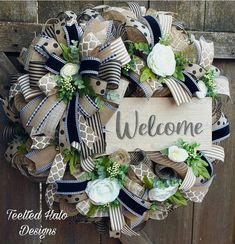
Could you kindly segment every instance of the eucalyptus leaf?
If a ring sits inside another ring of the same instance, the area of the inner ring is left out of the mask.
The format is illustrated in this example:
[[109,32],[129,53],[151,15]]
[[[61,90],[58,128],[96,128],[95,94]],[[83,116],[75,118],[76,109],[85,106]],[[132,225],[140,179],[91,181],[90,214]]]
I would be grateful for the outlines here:
[[146,66],[141,69],[140,82],[142,82],[142,83],[148,80],[149,79],[156,79],[156,76],[148,66]]

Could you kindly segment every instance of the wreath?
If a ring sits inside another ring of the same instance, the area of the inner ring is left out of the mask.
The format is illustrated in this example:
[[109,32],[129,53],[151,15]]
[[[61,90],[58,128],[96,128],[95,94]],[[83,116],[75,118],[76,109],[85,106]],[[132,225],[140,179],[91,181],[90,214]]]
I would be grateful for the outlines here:
[[[104,5],[84,9],[78,16],[74,12],[68,11],[59,14],[57,18],[50,20],[44,25],[41,33],[35,37],[28,49],[23,48],[19,58],[26,72],[12,76],[8,97],[1,99],[6,114],[10,121],[3,131],[10,141],[5,154],[6,160],[24,175],[47,185],[45,198],[49,208],[58,207],[70,216],[74,216],[78,221],[105,222],[110,226],[110,236],[118,237],[121,233],[129,235],[138,235],[133,229],[150,219],[164,220],[170,212],[190,201],[201,202],[205,196],[214,177],[213,166],[218,160],[224,161],[224,150],[218,143],[229,136],[229,123],[221,110],[221,95],[229,96],[229,86],[227,78],[221,75],[219,69],[212,65],[214,53],[213,43],[202,38],[198,40],[191,34],[186,31],[183,24],[175,19],[174,14],[141,7],[133,1],[124,7],[111,7]],[[213,145],[210,150],[199,151],[199,143],[189,143],[179,138],[176,143],[160,151],[148,152],[138,149],[130,153],[123,148],[109,155],[105,155],[105,126],[118,108],[124,97],[142,97],[146,100],[152,97],[172,97],[177,105],[190,102],[192,98],[201,99],[211,97],[213,102],[212,121],[212,135]]]

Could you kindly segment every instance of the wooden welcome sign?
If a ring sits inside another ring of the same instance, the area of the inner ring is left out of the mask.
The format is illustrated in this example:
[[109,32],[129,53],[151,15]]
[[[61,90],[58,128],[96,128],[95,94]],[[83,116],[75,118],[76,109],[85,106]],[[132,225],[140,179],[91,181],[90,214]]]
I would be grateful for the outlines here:
[[209,149],[212,144],[212,103],[211,98],[197,99],[192,99],[191,103],[184,104],[179,106],[176,105],[172,98],[150,98],[149,100],[141,98],[124,98],[119,107],[118,111],[115,113],[106,126],[106,153],[109,154],[121,148],[124,148],[128,151],[133,151],[137,148],[140,148],[145,151],[158,151],[174,144],[179,139],[183,139],[188,142],[195,142],[200,143],[200,149]]

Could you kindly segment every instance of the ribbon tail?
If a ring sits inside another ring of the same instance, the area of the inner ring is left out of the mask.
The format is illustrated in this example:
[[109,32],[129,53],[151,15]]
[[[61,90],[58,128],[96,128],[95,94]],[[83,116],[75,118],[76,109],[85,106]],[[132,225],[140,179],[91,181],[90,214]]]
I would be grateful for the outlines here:
[[80,112],[79,117],[79,128],[81,140],[84,142],[87,147],[91,149],[97,138],[97,137],[91,127],[87,124],[85,119],[83,115]]
[[57,181],[62,179],[65,172],[66,167],[66,163],[64,162],[64,158],[62,154],[60,153],[58,154],[57,154],[55,158],[51,167],[49,175],[47,179],[47,183],[53,183]]
[[45,200],[50,210],[51,209],[52,209],[53,204],[55,199],[56,189],[56,185],[54,184],[49,184],[47,188],[46,187]]
[[121,232],[124,234],[131,236],[138,236],[139,234],[132,230],[125,222],[124,215],[123,217],[121,206],[117,206],[119,207],[111,207],[109,208],[109,212],[111,228],[112,231]]
[[189,95],[180,84],[179,84],[173,79],[170,78],[165,80],[165,84],[167,85],[171,92],[173,96],[175,101],[178,106],[184,103],[189,103],[191,99]]
[[207,157],[222,161],[223,163],[224,161],[225,156],[224,149],[224,148],[218,145],[212,145],[212,148],[209,150],[203,150],[202,153]]

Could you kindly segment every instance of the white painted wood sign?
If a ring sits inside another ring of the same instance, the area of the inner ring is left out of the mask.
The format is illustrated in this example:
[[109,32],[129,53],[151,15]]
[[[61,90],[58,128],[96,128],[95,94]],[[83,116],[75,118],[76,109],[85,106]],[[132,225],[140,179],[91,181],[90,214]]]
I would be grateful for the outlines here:
[[174,144],[179,139],[183,139],[188,142],[196,142],[200,143],[200,149],[209,149],[212,144],[212,98],[198,99],[194,97],[190,103],[177,106],[172,98],[150,98],[149,100],[142,98],[124,98],[120,105],[118,110],[106,125],[106,153],[109,154],[121,148],[129,151],[133,151],[138,148],[139,148],[145,151],[158,151]]

